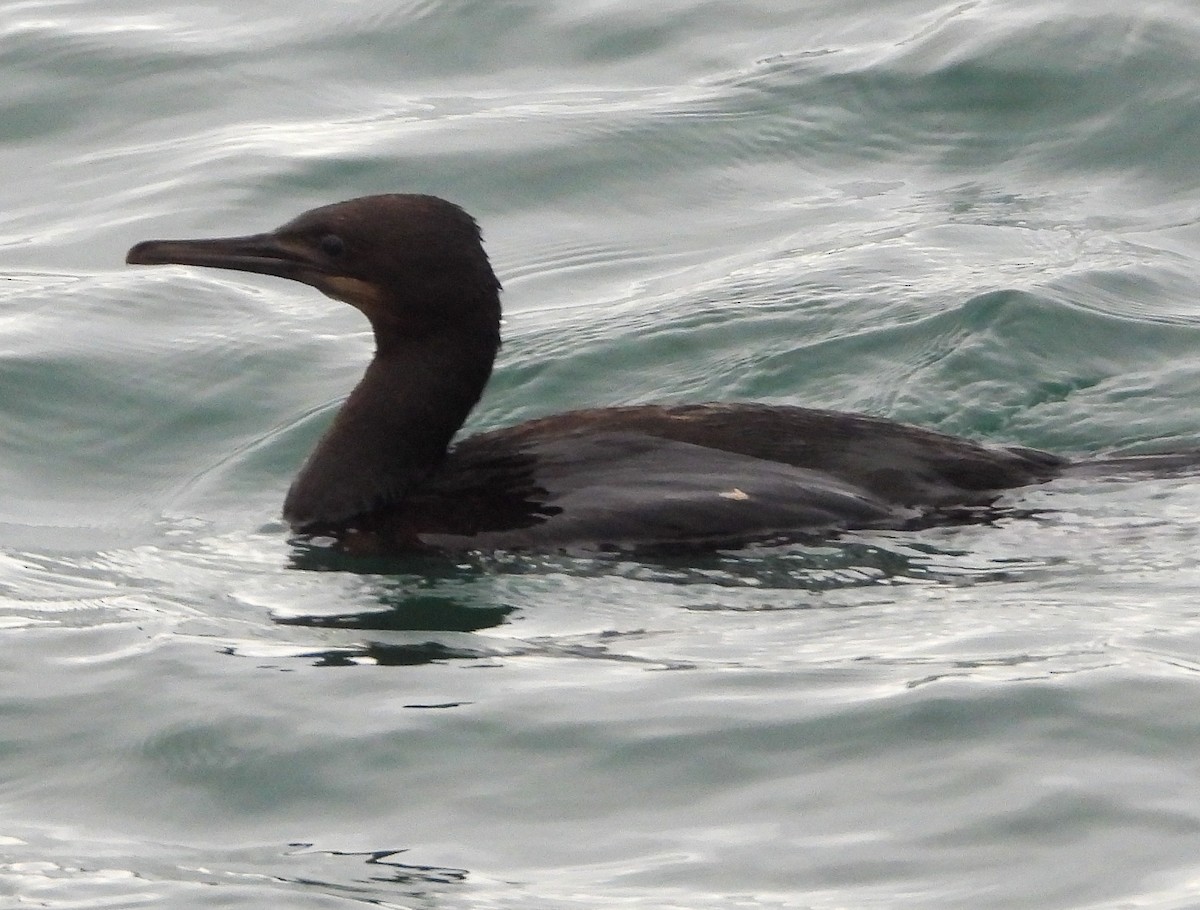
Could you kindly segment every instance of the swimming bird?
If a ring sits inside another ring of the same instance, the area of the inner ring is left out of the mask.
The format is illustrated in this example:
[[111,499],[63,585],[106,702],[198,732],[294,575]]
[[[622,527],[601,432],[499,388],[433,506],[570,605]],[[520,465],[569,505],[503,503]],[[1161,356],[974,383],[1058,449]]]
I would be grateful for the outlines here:
[[[271,232],[231,238],[143,241],[128,250],[129,264],[183,264],[260,273],[300,281],[360,310],[374,331],[374,358],[289,488],[282,513],[297,536],[326,539],[345,552],[382,555],[416,552],[701,549],[874,528],[900,529],[967,520],[986,511],[1009,488],[1048,481],[1073,466],[1066,457],[1023,447],[992,446],[877,417],[800,407],[742,403],[675,404],[594,408],[537,419],[452,442],[488,382],[500,344],[501,288],[484,250],[478,224],[459,206],[429,195],[391,194],[357,198],[311,210]],[[1137,458],[1112,460],[1138,468]]]

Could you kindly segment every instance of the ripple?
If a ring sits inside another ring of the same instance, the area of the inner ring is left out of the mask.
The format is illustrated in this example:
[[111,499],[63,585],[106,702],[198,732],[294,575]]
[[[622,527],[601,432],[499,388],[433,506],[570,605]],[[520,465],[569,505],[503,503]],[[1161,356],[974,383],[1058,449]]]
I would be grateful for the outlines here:
[[169,904],[178,906],[275,905],[303,908],[398,906],[397,901],[427,900],[431,893],[449,897],[472,877],[468,870],[406,861],[409,849],[341,850],[305,843],[218,848],[111,839],[89,842],[37,830],[21,832],[22,837],[5,837],[0,844],[0,888],[45,908],[95,908]]

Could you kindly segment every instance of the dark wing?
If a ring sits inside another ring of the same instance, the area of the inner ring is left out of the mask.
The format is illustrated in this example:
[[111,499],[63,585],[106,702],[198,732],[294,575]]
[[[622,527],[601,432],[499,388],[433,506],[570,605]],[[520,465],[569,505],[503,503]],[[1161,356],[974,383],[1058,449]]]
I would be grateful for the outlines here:
[[520,446],[528,442],[609,432],[635,433],[820,472],[895,505],[936,508],[988,502],[1001,490],[1047,480],[1058,475],[1068,462],[1059,456],[1027,448],[986,446],[958,437],[881,418],[835,411],[744,403],[603,408],[570,412],[471,437],[462,444]]
[[364,548],[460,550],[628,549],[730,545],[771,538],[826,534],[844,529],[911,526],[929,518],[989,505],[1004,489],[1047,479],[1060,471],[1062,459],[1032,450],[996,448],[878,418],[802,408],[725,404],[612,408],[573,412],[471,437],[453,447],[441,467],[398,505],[364,517],[359,525]]
[[[581,436],[528,442],[516,456],[506,451],[489,458],[483,445],[455,453],[441,482],[436,478],[404,505],[414,522],[426,524],[416,535],[422,544],[437,549],[628,549],[733,544],[797,533],[817,533],[897,521],[898,511],[861,490],[822,473],[657,437],[626,433],[591,433]],[[442,516],[440,528],[421,521],[421,514]],[[464,477],[487,478],[484,484],[459,485]],[[455,503],[454,518],[447,522],[449,502]]]

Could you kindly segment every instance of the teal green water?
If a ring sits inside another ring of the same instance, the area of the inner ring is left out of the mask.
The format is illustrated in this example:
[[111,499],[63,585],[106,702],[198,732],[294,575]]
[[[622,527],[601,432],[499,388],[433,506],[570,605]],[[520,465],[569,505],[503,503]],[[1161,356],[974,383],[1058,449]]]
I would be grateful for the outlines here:
[[1200,869],[1200,483],[1192,477],[1073,479],[1012,495],[1016,516],[985,526],[854,536],[822,546],[764,548],[672,563],[503,556],[310,571],[276,518],[288,481],[371,354],[362,318],[302,287],[242,274],[123,267],[124,250],[140,238],[250,232],[275,226],[310,206],[376,191],[429,191],[456,200],[479,218],[506,292],[505,349],[472,429],[584,405],[748,398],[865,411],[983,439],[1079,453],[1200,446],[1200,7],[1189,0],[1128,4],[1042,0],[661,3],[406,2],[27,2],[0,9],[0,704],[0,906],[64,908],[818,908],[1179,908],[1195,906]]

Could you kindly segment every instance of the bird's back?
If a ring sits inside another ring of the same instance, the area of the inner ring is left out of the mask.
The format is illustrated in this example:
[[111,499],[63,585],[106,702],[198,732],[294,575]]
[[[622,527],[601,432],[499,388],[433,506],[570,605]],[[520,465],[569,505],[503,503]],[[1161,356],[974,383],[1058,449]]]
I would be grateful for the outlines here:
[[606,408],[575,411],[469,437],[453,447],[438,470],[403,502],[368,520],[368,540],[400,549],[625,549],[719,545],[856,528],[909,526],[932,514],[989,505],[1006,488],[1046,480],[1060,472],[1065,460],[1036,450],[988,447],[947,435],[878,418],[812,409],[754,404],[701,404]]

